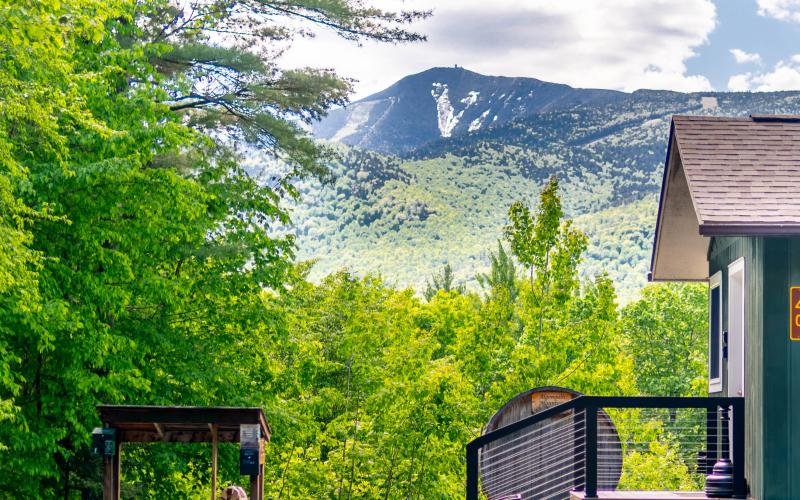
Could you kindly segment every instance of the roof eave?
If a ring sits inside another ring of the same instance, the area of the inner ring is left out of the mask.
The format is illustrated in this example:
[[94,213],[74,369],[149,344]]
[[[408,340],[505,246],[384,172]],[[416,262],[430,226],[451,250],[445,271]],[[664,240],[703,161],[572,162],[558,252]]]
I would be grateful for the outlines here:
[[700,234],[704,236],[800,236],[800,224],[757,224],[723,223],[702,223],[699,227]]
[[648,275],[647,274],[648,281],[660,281],[653,279],[658,245],[659,241],[663,208],[663,205],[665,201],[664,197],[666,189],[668,176],[668,172],[672,148],[675,127],[674,118],[671,121],[665,163],[662,178],[662,184],[660,192],[657,217],[652,250],[651,253],[651,260]]

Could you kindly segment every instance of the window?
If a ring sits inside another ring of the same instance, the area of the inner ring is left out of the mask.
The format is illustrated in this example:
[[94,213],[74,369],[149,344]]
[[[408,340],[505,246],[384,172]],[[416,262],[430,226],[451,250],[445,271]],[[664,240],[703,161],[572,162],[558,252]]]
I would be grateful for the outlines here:
[[709,287],[709,336],[708,363],[709,393],[719,392],[722,391],[722,378],[721,374],[722,368],[722,280],[721,272],[717,272],[710,278]]

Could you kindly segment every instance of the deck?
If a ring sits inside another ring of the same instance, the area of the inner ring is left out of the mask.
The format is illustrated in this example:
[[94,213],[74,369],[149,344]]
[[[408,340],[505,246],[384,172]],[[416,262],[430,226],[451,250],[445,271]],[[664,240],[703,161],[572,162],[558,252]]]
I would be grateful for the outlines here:
[[[687,491],[683,492],[671,491],[598,491],[596,498],[600,500],[676,500],[699,499],[709,499],[704,492],[696,491]],[[571,492],[570,496],[570,500],[585,500],[584,492]]]

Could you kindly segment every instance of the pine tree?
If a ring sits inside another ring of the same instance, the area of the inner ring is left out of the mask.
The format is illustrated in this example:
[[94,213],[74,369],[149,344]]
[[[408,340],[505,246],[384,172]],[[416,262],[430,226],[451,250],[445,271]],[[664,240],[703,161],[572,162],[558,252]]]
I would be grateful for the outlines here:
[[431,278],[431,282],[426,282],[426,289],[423,296],[429,301],[434,297],[439,290],[446,292],[454,291],[460,294],[466,293],[466,288],[464,284],[455,284],[455,280],[452,268],[449,263],[446,263],[440,274],[434,274]]
[[489,273],[477,273],[476,278],[480,286],[491,291],[498,287],[504,288],[507,292],[509,297],[512,302],[516,299],[518,291],[516,271],[513,261],[504,248],[501,241],[499,239],[497,243],[498,246],[497,253],[491,252],[491,267]]

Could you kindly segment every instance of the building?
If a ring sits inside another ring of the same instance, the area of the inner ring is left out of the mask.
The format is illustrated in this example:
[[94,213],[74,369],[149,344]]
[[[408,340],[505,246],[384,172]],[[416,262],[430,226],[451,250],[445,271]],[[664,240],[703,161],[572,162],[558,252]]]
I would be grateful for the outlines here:
[[708,391],[711,396],[744,396],[745,477],[752,499],[800,499],[800,400],[800,341],[800,297],[800,266],[800,116],[773,116],[753,115],[747,118],[727,118],[700,116],[675,116],[672,122],[649,278],[654,281],[709,281],[709,341]]

